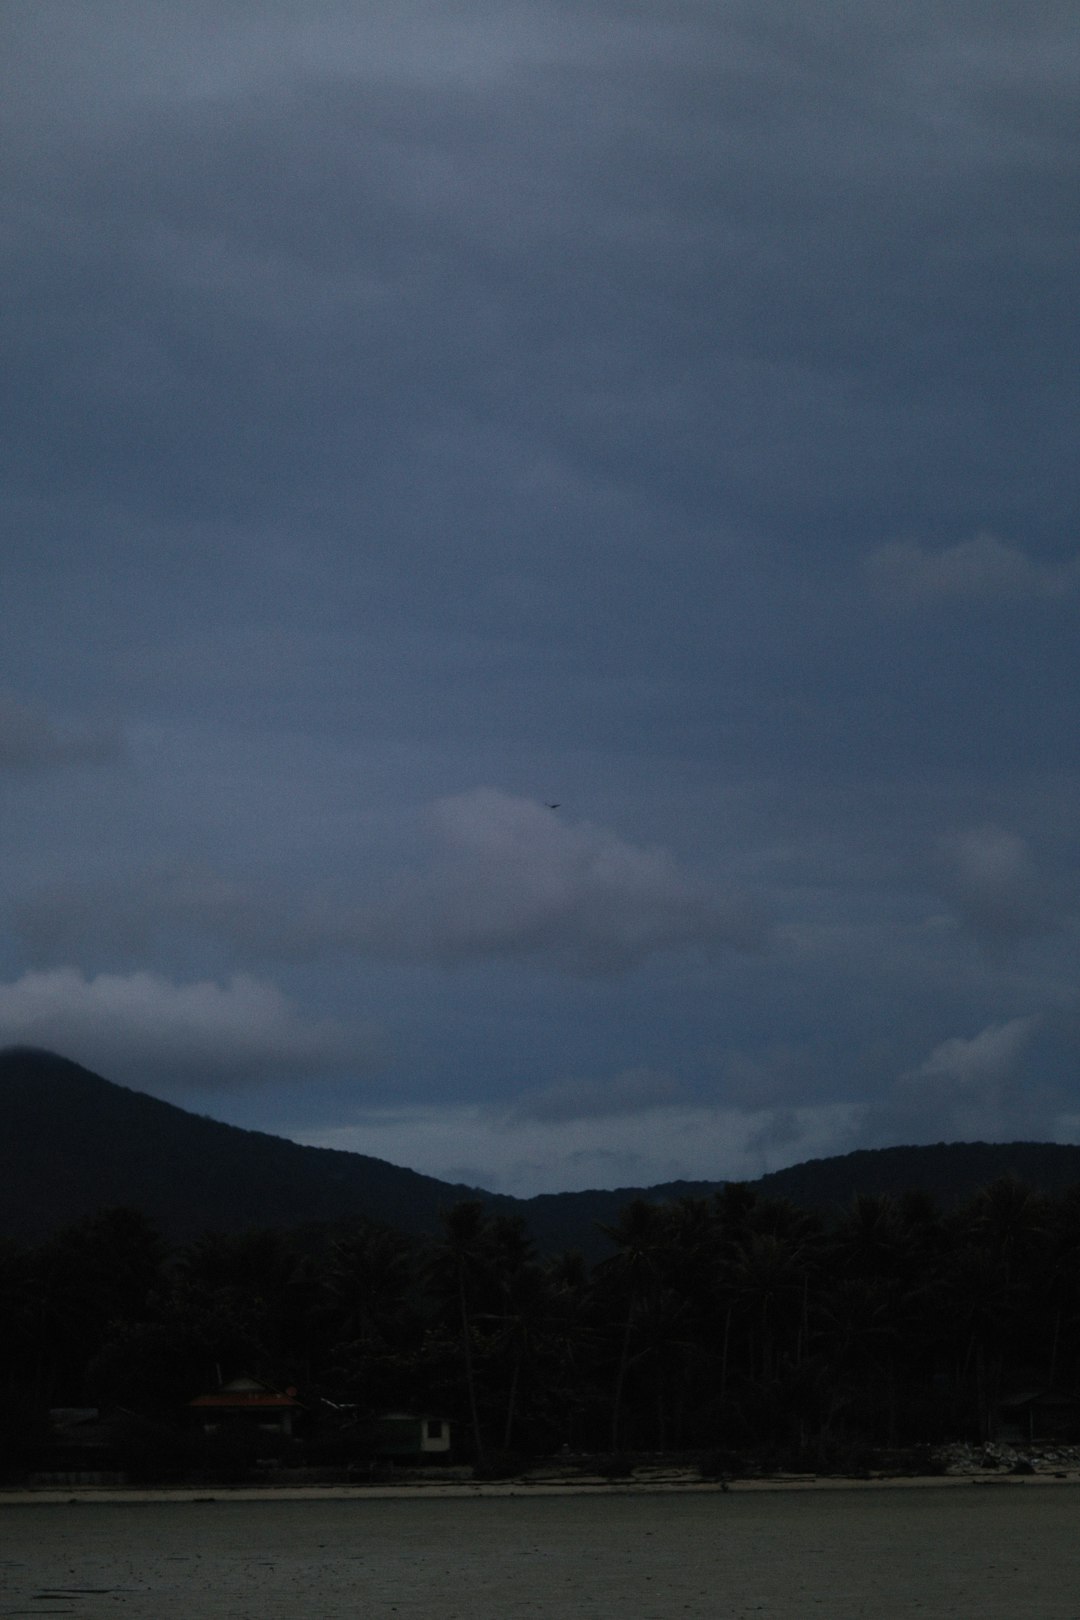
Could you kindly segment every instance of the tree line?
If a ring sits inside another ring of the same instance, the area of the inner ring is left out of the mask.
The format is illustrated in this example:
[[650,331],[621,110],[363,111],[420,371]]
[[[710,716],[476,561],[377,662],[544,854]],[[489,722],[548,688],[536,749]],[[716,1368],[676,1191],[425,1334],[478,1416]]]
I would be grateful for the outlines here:
[[105,1210],[32,1246],[0,1248],[0,1441],[52,1407],[89,1405],[179,1424],[190,1400],[242,1372],[296,1391],[310,1412],[364,1417],[397,1410],[449,1418],[458,1457],[476,1460],[560,1452],[731,1451],[823,1463],[858,1446],[899,1447],[989,1435],[996,1403],[1020,1389],[1075,1390],[1080,1382],[1080,1187],[1051,1198],[1007,1177],[950,1212],[923,1194],[859,1197],[840,1215],[825,1216],[732,1184],[707,1199],[629,1203],[606,1232],[611,1252],[590,1266],[578,1253],[540,1256],[521,1219],[466,1201],[444,1211],[436,1238],[418,1240],[377,1224],[209,1235],[171,1246],[137,1210]]

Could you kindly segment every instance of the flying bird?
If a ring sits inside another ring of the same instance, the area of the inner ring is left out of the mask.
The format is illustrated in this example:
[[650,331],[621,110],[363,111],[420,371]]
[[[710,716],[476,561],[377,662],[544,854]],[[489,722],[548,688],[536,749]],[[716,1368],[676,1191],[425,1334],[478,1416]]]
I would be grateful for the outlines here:
[[561,807],[559,802],[553,802],[555,803],[545,801],[546,807],[552,810],[556,810]]

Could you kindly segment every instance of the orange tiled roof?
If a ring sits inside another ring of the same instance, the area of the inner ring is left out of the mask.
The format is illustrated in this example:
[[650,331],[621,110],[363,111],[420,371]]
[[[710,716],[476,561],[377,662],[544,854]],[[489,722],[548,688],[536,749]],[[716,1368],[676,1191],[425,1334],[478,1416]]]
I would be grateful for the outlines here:
[[203,1395],[195,1398],[188,1404],[200,1407],[297,1407],[302,1404],[290,1395],[240,1391],[235,1392],[212,1395]]

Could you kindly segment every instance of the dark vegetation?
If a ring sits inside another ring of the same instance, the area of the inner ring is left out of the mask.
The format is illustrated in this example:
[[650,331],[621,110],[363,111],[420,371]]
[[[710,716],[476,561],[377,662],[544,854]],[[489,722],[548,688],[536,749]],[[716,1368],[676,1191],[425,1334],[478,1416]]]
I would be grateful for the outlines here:
[[[610,1231],[611,1253],[591,1267],[576,1253],[540,1258],[519,1217],[492,1213],[473,1200],[448,1208],[431,1240],[360,1222],[353,1229],[208,1235],[171,1247],[139,1212],[106,1210],[30,1246],[9,1245],[0,1255],[0,1445],[9,1479],[36,1465],[48,1408],[94,1406],[113,1416],[110,1443],[118,1465],[134,1478],[244,1477],[257,1456],[336,1469],[375,1460],[366,1436],[384,1411],[436,1414],[453,1422],[456,1456],[493,1478],[529,1459],[562,1451],[604,1453],[616,1477],[632,1452],[693,1452],[718,1474],[751,1455],[762,1465],[849,1469],[875,1450],[987,1436],[996,1402],[1022,1388],[1075,1390],[1080,1376],[1080,1187],[1053,1198],[1005,1178],[948,1213],[922,1194],[859,1197],[837,1217],[811,1213],[735,1184],[706,1199],[628,1204]],[[298,1392],[308,1424],[295,1439],[195,1435],[187,1402],[239,1371]]]
[[[5,1237],[0,1239],[0,1474],[10,1479],[58,1462],[47,1414],[55,1408],[97,1408],[108,1426],[103,1449],[131,1478],[244,1478],[258,1458],[331,1470],[377,1466],[376,1419],[395,1410],[451,1420],[456,1458],[495,1478],[532,1458],[566,1451],[602,1455],[613,1478],[641,1451],[693,1453],[715,1475],[745,1464],[851,1469],[870,1453],[988,1436],[997,1402],[1025,1390],[1080,1391],[1080,1151],[1025,1144],[885,1150],[799,1167],[750,1185],[657,1187],[650,1197],[566,1195],[573,1216],[545,1227],[532,1201],[485,1198],[359,1155],[324,1153],[196,1118],[40,1053],[0,1054]],[[226,1424],[212,1437],[198,1432],[188,1402],[242,1373],[299,1394],[300,1428],[289,1440]],[[905,1168],[939,1178],[932,1191],[894,1180]],[[23,1223],[9,1218],[24,1197],[38,1200]],[[578,1244],[555,1245],[557,1230],[581,1234]]]

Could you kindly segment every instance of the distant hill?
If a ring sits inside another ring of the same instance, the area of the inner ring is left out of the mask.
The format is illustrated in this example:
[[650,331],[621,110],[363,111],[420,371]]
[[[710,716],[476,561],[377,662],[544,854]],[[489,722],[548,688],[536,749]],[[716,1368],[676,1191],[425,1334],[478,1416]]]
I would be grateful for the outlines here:
[[201,1231],[291,1226],[360,1217],[379,1219],[407,1232],[434,1230],[440,1208],[479,1194],[472,1188],[444,1182],[364,1155],[306,1146],[198,1116],[156,1098],[119,1086],[64,1058],[33,1048],[0,1050],[0,1234],[31,1239],[104,1206],[127,1205],[141,1209],[171,1237],[185,1237]]
[[[656,1186],[550,1194],[521,1200],[439,1180],[367,1155],[306,1146],[205,1118],[109,1081],[60,1056],[27,1047],[0,1051],[0,1236],[31,1241],[102,1207],[125,1205],[141,1209],[172,1239],[205,1231],[265,1227],[288,1228],[368,1217],[417,1235],[437,1230],[440,1212],[465,1198],[479,1198],[494,1210],[522,1214],[543,1251],[577,1248],[593,1259],[608,1247],[598,1226],[615,1222],[622,1207],[638,1196],[660,1201],[709,1196],[725,1183],[677,1181]],[[751,1183],[762,1196],[787,1199],[803,1207],[827,1210],[848,1206],[856,1193],[897,1193],[920,1188],[947,1208],[1010,1172],[1040,1191],[1057,1192],[1080,1183],[1080,1146],[1031,1143],[973,1143],[868,1150],[796,1165]]]
[[[861,1150],[838,1156],[804,1162],[748,1182],[762,1198],[787,1200],[799,1207],[829,1214],[846,1209],[859,1193],[896,1196],[912,1189],[927,1193],[944,1209],[954,1208],[991,1183],[1009,1174],[1042,1192],[1054,1195],[1080,1183],[1080,1146],[1023,1142],[1002,1144],[957,1143]],[[551,1248],[576,1247],[593,1256],[603,1248],[590,1235],[597,1223],[612,1224],[621,1208],[637,1197],[659,1202],[710,1197],[727,1183],[683,1180],[650,1187],[540,1195],[519,1204],[537,1235],[543,1234]]]
[[925,1191],[945,1208],[962,1202],[995,1180],[1011,1175],[1039,1191],[1054,1195],[1080,1183],[1080,1146],[1037,1142],[988,1143],[978,1142],[892,1147],[851,1152],[845,1155],[805,1162],[764,1176],[753,1184],[763,1196],[786,1199],[797,1205],[827,1210],[846,1207],[859,1192],[896,1196],[908,1190]]

